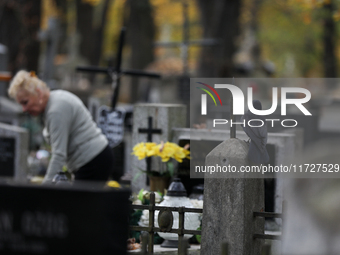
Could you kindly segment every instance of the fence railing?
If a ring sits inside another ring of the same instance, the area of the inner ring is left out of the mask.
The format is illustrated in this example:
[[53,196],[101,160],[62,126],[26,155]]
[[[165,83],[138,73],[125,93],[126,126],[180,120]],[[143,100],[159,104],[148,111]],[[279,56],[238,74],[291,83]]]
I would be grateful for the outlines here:
[[[189,230],[184,228],[184,213],[203,213],[203,209],[192,208],[180,207],[173,207],[155,206],[155,194],[151,191],[149,205],[132,205],[132,209],[149,210],[149,227],[134,226],[130,226],[130,230],[139,231],[144,231],[148,232],[148,253],[153,255],[154,249],[153,245],[154,241],[154,232],[174,233],[178,233],[178,255],[185,255],[187,248],[186,243],[184,239],[184,234],[201,235],[201,230]],[[179,212],[179,224],[178,229],[172,228],[173,223],[172,212]],[[155,214],[155,210],[159,210],[158,221],[159,227],[154,227]],[[160,217],[162,220],[160,221]],[[171,213],[164,213],[169,212]]]
[[[135,254],[146,255],[154,253],[154,236],[155,232],[174,233],[178,233],[178,255],[187,255],[187,243],[184,239],[184,234],[201,235],[201,230],[189,230],[184,228],[184,218],[185,213],[203,213],[203,209],[180,207],[173,207],[155,206],[155,194],[151,191],[149,205],[132,205],[132,209],[149,210],[149,223],[148,227],[136,226],[130,226],[130,230],[137,231],[144,231],[149,233],[145,235],[142,235],[142,249],[140,253],[133,253]],[[284,213],[259,212],[253,212],[253,217],[274,218],[282,218]],[[262,234],[256,233],[253,235],[254,239],[262,239],[281,240],[282,235],[276,235]],[[179,212],[179,225],[178,229],[172,227],[173,223],[172,212]],[[221,255],[228,255],[228,243],[223,243],[221,247]],[[157,219],[159,227],[155,227],[154,223],[156,210],[160,211]],[[268,251],[263,254],[269,254],[268,247],[263,247],[265,251]],[[285,208],[284,203],[283,204],[283,208]]]
[[[284,214],[282,213],[264,212],[253,212],[253,216],[255,217],[272,218],[281,218],[282,221],[282,219]],[[277,235],[263,234],[256,233],[252,236],[255,238],[260,239],[281,240],[282,236],[282,229],[281,231],[281,235]],[[286,208],[286,203],[287,202],[283,201],[282,205],[282,209],[283,213]]]

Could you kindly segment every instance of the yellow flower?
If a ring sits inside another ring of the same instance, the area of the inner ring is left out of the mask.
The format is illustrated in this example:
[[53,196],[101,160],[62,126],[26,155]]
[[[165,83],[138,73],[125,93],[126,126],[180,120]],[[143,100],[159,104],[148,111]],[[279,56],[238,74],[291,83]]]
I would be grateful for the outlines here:
[[146,156],[148,157],[157,155],[158,151],[157,145],[158,144],[149,142],[145,144],[146,150]]
[[105,184],[108,186],[114,188],[120,188],[120,184],[116,181],[109,181]]
[[133,152],[130,154],[137,156],[139,161],[143,159],[147,156],[146,153],[146,148],[144,143],[140,143],[136,145],[133,148]]
[[190,151],[187,150],[188,146],[187,145],[183,148],[181,147],[175,143],[167,142],[165,143],[161,142],[161,143],[157,145],[156,143],[140,143],[135,146],[134,146],[132,154],[133,155],[137,156],[140,161],[146,157],[157,156],[159,156],[162,160],[162,162],[166,162],[173,158],[178,162],[182,162],[184,158],[186,158],[190,159],[189,155]]

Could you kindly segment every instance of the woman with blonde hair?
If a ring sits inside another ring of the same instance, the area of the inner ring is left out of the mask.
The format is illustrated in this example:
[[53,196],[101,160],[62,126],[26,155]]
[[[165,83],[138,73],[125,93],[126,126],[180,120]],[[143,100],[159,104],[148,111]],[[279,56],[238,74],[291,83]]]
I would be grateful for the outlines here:
[[8,92],[10,96],[22,105],[24,111],[34,116],[42,114],[45,126],[43,133],[44,137],[51,145],[52,157],[44,179],[44,183],[51,182],[54,176],[67,164],[68,169],[73,172],[76,180],[107,181],[113,168],[113,156],[107,140],[100,130],[93,121],[91,115],[82,102],[78,97],[71,93],[63,90],[50,91],[47,85],[32,73],[22,70],[16,74],[11,83]]

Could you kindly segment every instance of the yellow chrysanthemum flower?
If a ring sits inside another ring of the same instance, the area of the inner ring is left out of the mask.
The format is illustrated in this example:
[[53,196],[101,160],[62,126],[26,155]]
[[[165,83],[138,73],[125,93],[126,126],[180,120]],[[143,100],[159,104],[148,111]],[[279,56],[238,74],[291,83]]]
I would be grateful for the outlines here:
[[166,162],[173,158],[178,162],[182,162],[184,158],[186,158],[190,159],[189,155],[190,153],[191,152],[186,149],[181,147],[175,143],[168,142],[164,143],[163,142],[159,144],[153,143],[140,143],[135,146],[134,146],[132,154],[133,155],[137,156],[140,161],[146,157],[157,156],[161,158],[162,162]]
[[157,155],[158,151],[157,145],[158,144],[149,142],[145,144],[146,150],[146,156],[148,157]]
[[137,145],[133,147],[133,152],[130,154],[137,156],[139,161],[143,159],[147,156],[146,153],[146,148],[144,143],[141,143],[137,144]]

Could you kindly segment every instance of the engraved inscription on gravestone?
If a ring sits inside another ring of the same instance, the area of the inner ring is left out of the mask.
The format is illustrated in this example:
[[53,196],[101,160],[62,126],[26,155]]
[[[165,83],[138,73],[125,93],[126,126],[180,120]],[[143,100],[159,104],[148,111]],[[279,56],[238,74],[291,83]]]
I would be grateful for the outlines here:
[[15,138],[0,138],[0,176],[14,176],[15,148]]
[[125,110],[122,108],[117,107],[113,112],[109,107],[105,106],[101,106],[99,109],[99,114],[98,125],[101,129],[103,133],[107,138],[109,142],[109,147],[113,148],[122,142],[124,134],[124,126]]
[[25,185],[14,183],[0,183],[0,194],[4,194],[0,200],[0,254],[50,255],[69,254],[104,254],[126,255],[126,241],[128,237],[128,222],[127,217],[129,210],[129,204],[130,190],[124,189],[103,189],[101,185],[92,184],[90,188],[87,184],[76,184],[68,187]]

